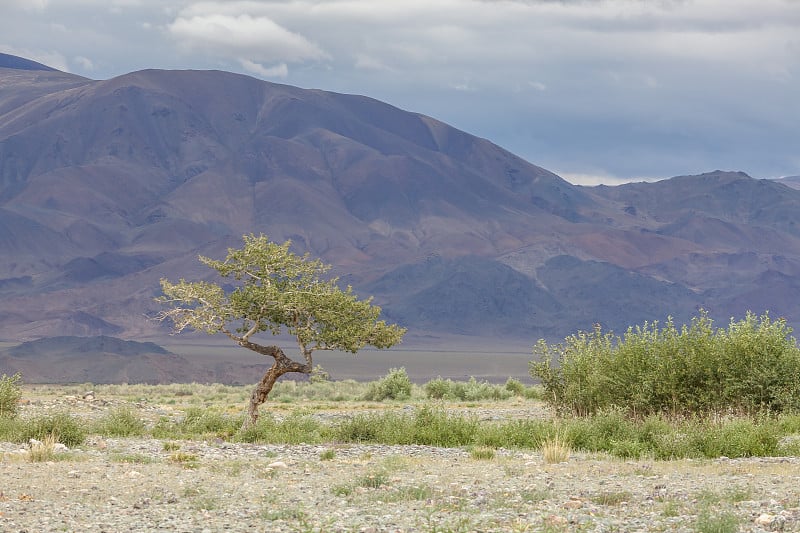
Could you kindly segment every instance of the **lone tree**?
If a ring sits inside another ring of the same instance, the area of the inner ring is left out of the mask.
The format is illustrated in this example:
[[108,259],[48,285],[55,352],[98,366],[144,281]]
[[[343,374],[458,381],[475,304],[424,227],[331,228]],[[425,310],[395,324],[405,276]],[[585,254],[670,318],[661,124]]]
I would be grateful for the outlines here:
[[[225,261],[217,261],[200,255],[199,260],[226,278],[233,278],[236,287],[228,292],[218,283],[180,281],[174,284],[165,279],[160,280],[164,295],[156,300],[171,307],[158,314],[158,320],[171,320],[176,334],[188,328],[212,334],[223,333],[240,346],[273,358],[274,362],[252,392],[245,425],[254,424],[258,418],[258,407],[264,403],[278,378],[289,372],[311,374],[313,366],[312,355],[316,350],[339,350],[354,353],[367,345],[382,349],[398,344],[406,330],[378,319],[381,309],[371,303],[371,298],[360,301],[349,286],[344,291],[337,286],[338,278],[326,279],[322,276],[331,266],[309,258],[308,254],[299,256],[289,251],[290,240],[281,245],[269,241],[265,235],[244,235],[244,246],[240,249],[229,249]],[[296,338],[304,361],[298,362],[288,357],[279,346],[253,343],[254,335],[267,331],[275,335],[285,331]]]

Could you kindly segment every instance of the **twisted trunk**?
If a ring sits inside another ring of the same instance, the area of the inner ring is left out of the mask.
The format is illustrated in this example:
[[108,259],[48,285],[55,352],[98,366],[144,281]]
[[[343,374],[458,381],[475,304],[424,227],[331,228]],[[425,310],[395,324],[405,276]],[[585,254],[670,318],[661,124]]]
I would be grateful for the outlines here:
[[243,428],[249,427],[257,423],[259,406],[264,403],[278,378],[287,373],[293,372],[310,374],[312,370],[312,365],[309,359],[303,364],[299,363],[286,356],[282,349],[276,346],[262,346],[242,339],[238,340],[238,344],[263,355],[274,357],[274,362],[256,386],[251,395],[247,416],[244,421]]

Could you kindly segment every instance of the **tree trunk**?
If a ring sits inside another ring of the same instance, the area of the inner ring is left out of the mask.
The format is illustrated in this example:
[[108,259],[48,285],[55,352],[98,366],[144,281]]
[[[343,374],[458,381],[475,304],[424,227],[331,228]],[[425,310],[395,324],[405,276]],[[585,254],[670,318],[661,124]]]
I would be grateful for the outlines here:
[[[265,402],[275,383],[279,377],[287,373],[292,372],[310,374],[312,370],[311,364],[302,364],[294,361],[287,357],[281,349],[277,347],[266,347],[255,345],[259,347],[256,351],[263,354],[272,356],[275,360],[274,364],[270,367],[252,392],[248,409],[248,413],[243,424],[243,430],[256,424],[258,419],[258,407]],[[239,343],[243,346],[252,349],[254,349],[249,342]]]

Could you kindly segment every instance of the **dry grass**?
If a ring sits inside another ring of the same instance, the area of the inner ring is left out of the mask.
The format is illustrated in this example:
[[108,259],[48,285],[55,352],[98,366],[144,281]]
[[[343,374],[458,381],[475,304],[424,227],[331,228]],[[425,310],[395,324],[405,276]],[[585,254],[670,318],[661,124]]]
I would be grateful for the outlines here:
[[571,448],[568,442],[560,435],[557,434],[545,440],[544,440],[541,446],[541,451],[545,463],[552,464],[562,463],[568,461],[571,454]]
[[55,445],[58,441],[57,437],[52,433],[44,437],[42,441],[33,441],[30,446],[27,457],[29,462],[45,462],[52,461],[56,459]]

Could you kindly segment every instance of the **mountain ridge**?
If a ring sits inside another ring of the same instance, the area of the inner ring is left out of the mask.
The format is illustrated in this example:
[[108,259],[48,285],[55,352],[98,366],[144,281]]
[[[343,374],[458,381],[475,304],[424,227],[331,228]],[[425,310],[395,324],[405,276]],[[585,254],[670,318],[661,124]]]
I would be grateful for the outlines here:
[[167,333],[163,326],[146,319],[158,310],[154,302],[160,277],[208,278],[210,273],[195,260],[198,254],[219,258],[245,234],[263,232],[275,241],[292,240],[294,251],[315,255],[334,265],[334,273],[365,295],[374,294],[387,317],[411,328],[410,338],[452,334],[502,338],[557,339],[598,322],[617,331],[640,322],[692,316],[701,306],[722,320],[765,302],[757,294],[775,294],[772,310],[800,323],[800,294],[792,279],[800,270],[800,192],[779,182],[756,180],[741,172],[717,171],[647,183],[591,187],[577,186],[492,144],[427,116],[408,112],[370,98],[292,87],[225,72],[143,70],[99,82],[59,72],[0,69],[0,139],[0,337],[19,341],[58,335],[105,335],[158,339]]

